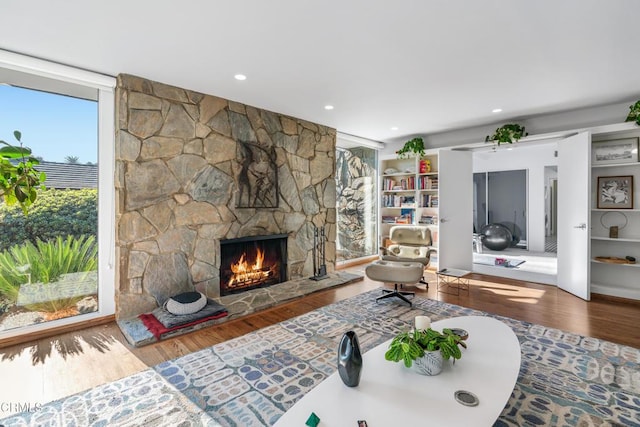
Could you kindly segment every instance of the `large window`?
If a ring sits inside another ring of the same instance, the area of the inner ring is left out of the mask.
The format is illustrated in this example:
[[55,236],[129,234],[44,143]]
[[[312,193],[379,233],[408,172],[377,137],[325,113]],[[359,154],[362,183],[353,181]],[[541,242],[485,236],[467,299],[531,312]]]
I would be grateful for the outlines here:
[[366,147],[352,147],[350,148],[337,148],[336,155],[337,221],[337,239],[336,246],[338,263],[377,254],[377,221],[376,217],[377,207],[376,203],[377,197],[376,187],[377,151]]
[[85,320],[114,313],[114,208],[113,201],[114,79],[0,50],[0,139],[18,145],[12,133],[17,130],[22,133],[22,142],[40,162],[37,169],[47,174],[44,190],[39,191],[38,197],[25,216],[18,206],[0,205],[0,338],[12,336]]

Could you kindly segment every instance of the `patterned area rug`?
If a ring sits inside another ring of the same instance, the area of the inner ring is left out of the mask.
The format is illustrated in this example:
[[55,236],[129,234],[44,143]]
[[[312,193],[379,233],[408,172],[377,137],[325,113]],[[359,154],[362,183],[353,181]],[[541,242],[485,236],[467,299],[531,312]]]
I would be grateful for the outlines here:
[[[271,425],[300,398],[335,370],[337,343],[346,330],[355,330],[365,351],[390,338],[397,332],[408,328],[416,315],[427,314],[434,320],[455,316],[489,314],[453,305],[415,297],[413,309],[392,300],[374,301],[381,291],[375,290],[319,309],[295,318],[159,365],[143,372],[43,406],[36,411],[24,413],[0,421],[5,426],[253,426]],[[495,426],[640,426],[640,350],[494,315],[512,328],[521,342],[522,364],[517,384],[508,403]]]

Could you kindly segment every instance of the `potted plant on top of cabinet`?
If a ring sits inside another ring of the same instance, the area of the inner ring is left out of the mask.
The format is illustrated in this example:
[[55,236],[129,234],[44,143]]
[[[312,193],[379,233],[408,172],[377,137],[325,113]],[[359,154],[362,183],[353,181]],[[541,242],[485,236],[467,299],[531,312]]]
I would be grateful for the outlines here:
[[417,137],[407,141],[401,149],[396,152],[396,153],[400,159],[415,157],[422,157],[425,153],[425,149],[424,142],[422,137]]
[[640,125],[640,100],[634,104],[629,107],[630,111],[625,121],[629,122],[630,121],[634,121],[637,123],[636,124]]
[[498,146],[502,143],[507,143],[511,144],[517,141],[523,137],[529,135],[525,131],[525,127],[517,124],[506,124],[496,129],[495,133],[491,136],[487,135],[484,142],[492,142],[498,145]]

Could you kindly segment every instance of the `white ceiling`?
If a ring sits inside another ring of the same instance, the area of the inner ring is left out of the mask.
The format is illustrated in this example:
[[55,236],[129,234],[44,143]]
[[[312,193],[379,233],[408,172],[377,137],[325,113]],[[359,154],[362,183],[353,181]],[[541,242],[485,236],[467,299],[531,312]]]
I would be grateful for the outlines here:
[[[222,97],[331,126],[342,132],[384,142],[402,141],[408,137],[491,123],[512,121],[519,117],[640,99],[640,56],[638,32],[639,0],[346,0],[174,0],[1,0],[0,48],[110,75],[126,73]],[[243,83],[232,78],[237,72],[249,76]],[[327,103],[336,106],[331,112],[323,108]],[[503,113],[491,113],[493,108],[503,108]]]

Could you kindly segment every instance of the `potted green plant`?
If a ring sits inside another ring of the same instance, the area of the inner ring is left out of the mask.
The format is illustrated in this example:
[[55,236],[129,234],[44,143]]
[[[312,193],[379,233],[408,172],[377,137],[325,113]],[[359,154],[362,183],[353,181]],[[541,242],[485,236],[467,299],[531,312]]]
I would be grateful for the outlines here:
[[629,107],[630,111],[625,121],[634,121],[637,123],[636,124],[640,125],[640,100],[634,104]]
[[420,157],[424,156],[425,152],[425,148],[423,138],[417,137],[406,142],[402,148],[396,152],[396,153],[400,159],[404,158],[415,157]]
[[403,361],[405,366],[409,368],[413,366],[417,372],[426,375],[437,375],[441,371],[443,361],[451,358],[460,359],[462,355],[460,347],[466,347],[466,343],[462,341],[460,335],[455,334],[451,329],[445,328],[440,332],[429,328],[425,330],[415,330],[399,333],[391,342],[389,348],[385,354],[385,360],[396,362]]
[[487,135],[484,142],[492,142],[498,145],[498,146],[502,143],[507,143],[511,144],[517,141],[523,137],[529,135],[525,131],[525,127],[517,124],[506,124],[496,129],[495,133],[491,136]]

